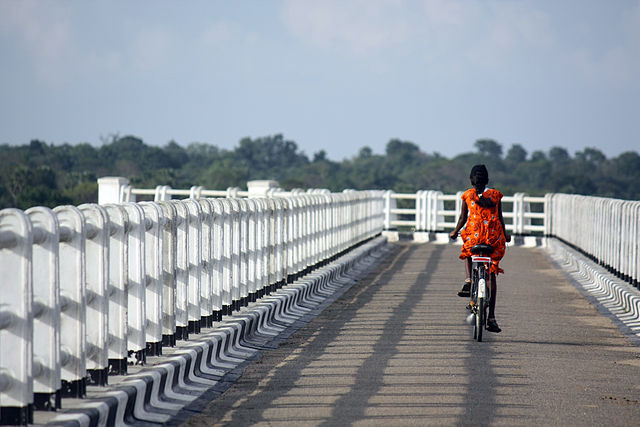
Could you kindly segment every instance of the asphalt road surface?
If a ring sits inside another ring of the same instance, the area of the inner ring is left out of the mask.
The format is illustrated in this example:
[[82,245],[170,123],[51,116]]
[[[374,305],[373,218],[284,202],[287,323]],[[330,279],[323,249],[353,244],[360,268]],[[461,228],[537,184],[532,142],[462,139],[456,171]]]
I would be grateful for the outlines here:
[[640,425],[640,349],[628,340],[608,317],[601,315],[550,262],[543,249],[510,247],[501,265],[507,274],[499,276],[497,318],[503,330],[500,334],[485,333],[485,342],[478,343],[472,340],[472,327],[464,323],[466,301],[456,295],[464,277],[463,263],[457,257],[460,246],[400,242],[380,265],[304,327],[292,335],[275,350],[265,351],[226,392],[185,422],[183,426],[242,425],[271,426],[332,425],[506,425],[621,426]]

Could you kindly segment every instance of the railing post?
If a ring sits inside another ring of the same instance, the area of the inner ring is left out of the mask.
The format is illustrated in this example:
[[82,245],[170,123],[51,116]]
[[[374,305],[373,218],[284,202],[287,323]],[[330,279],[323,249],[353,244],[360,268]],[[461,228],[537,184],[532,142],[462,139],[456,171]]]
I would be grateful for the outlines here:
[[232,249],[231,254],[231,310],[236,311],[240,309],[240,273],[241,245],[241,212],[240,205],[237,199],[233,198],[229,199],[231,211],[231,229],[232,229],[230,245]]
[[544,233],[545,237],[551,237],[553,234],[552,221],[553,199],[553,193],[549,193],[545,195],[544,210],[545,217],[544,218]]
[[163,254],[161,290],[162,308],[162,345],[168,347],[173,347],[176,343],[176,313],[175,309],[176,301],[176,279],[177,271],[176,267],[177,247],[177,215],[175,205],[171,203],[163,202],[159,202],[158,204],[162,210],[165,221],[163,229],[162,246],[162,250]]
[[86,293],[85,248],[86,240],[85,221],[81,211],[76,206],[60,206],[53,209],[58,218],[60,234],[59,259],[60,267],[61,337],[61,363],[62,397],[70,397],[83,398],[86,394],[87,377],[86,364]]
[[203,188],[202,186],[192,186],[190,189],[190,193],[189,198],[192,199],[200,199]]
[[60,309],[59,298],[60,290],[58,266],[59,235],[57,217],[51,209],[44,207],[34,207],[26,211],[32,224],[34,237],[33,242],[32,255],[33,265],[37,266],[33,271],[33,369],[34,391],[34,405],[36,409],[53,411],[61,407],[60,346]]
[[127,334],[127,350],[134,355],[136,364],[144,364],[146,360],[146,306],[145,302],[146,292],[145,283],[146,279],[145,258],[145,232],[144,213],[141,206],[135,203],[126,203],[122,205],[126,212],[129,220],[128,225],[129,229],[128,240],[128,268],[127,305],[128,309],[127,314],[128,325]]
[[254,198],[246,200],[248,217],[247,224],[247,245],[246,249],[247,253],[246,260],[247,264],[246,266],[247,276],[246,280],[247,286],[248,301],[253,303],[257,299],[259,259],[258,248],[260,240],[258,218],[258,204]]
[[213,322],[212,293],[212,268],[213,260],[212,249],[213,219],[212,207],[208,199],[196,199],[196,203],[199,205],[201,214],[201,269],[200,292],[200,315],[201,327],[211,327]]
[[395,193],[391,190],[387,190],[384,194],[384,198],[385,202],[384,211],[385,214],[384,219],[384,230],[392,230],[393,228],[392,222],[395,220],[395,216],[392,212],[396,207],[396,201],[391,196]]
[[176,210],[176,293],[175,308],[176,340],[184,340],[188,339],[188,329],[189,321],[188,312],[189,290],[189,246],[188,241],[189,237],[189,224],[190,216],[184,203],[179,201],[174,201],[173,204]]
[[224,218],[224,207],[222,203],[219,199],[209,199],[213,209],[212,216],[212,225],[213,229],[212,236],[212,252],[211,256],[212,270],[212,299],[213,321],[220,321],[222,316],[222,303],[223,271],[225,261],[223,252]]
[[255,286],[253,290],[254,295],[251,298],[256,300],[264,295],[265,290],[269,283],[270,270],[269,259],[269,237],[268,237],[271,220],[271,213],[266,199],[262,198],[253,199],[255,204],[254,219],[257,229],[255,246],[256,256],[256,271],[254,277]]
[[271,248],[270,252],[273,266],[273,277],[270,278],[269,286],[272,292],[279,287],[283,286],[286,282],[285,262],[286,258],[285,233],[285,210],[286,202],[282,199],[278,197],[274,197],[269,199],[274,212],[270,234],[270,242]]
[[169,194],[169,190],[171,190],[171,187],[167,185],[160,185],[162,186],[157,186],[155,190],[154,201],[156,202],[167,201],[171,200],[171,195]]
[[441,231],[445,229],[439,225],[444,221],[444,215],[440,213],[444,210],[444,200],[442,199],[443,193],[439,191],[433,191],[431,194],[431,208],[430,212],[432,216],[432,221],[433,231]]
[[146,330],[145,341],[146,356],[156,356],[162,354],[163,331],[162,327],[163,303],[162,299],[163,295],[162,288],[164,256],[163,245],[165,217],[161,206],[154,202],[141,202],[140,206],[144,213],[145,243],[144,247],[145,267],[145,326]]
[[284,283],[291,283],[293,279],[292,273],[294,265],[294,228],[293,224],[294,210],[293,201],[292,197],[283,197],[282,199],[284,203],[283,208],[283,265]]
[[94,204],[85,204],[78,207],[85,218],[87,240],[85,244],[86,259],[90,261],[90,268],[86,268],[86,316],[89,321],[87,325],[87,371],[89,375],[91,384],[103,386],[107,385],[108,369],[108,319],[109,301],[107,292],[109,280],[109,218],[107,212],[102,206]]
[[98,203],[102,205],[112,203],[122,203],[124,200],[124,191],[129,183],[128,179],[121,177],[103,177],[98,179]]
[[233,279],[232,275],[233,251],[233,210],[230,199],[222,199],[223,209],[222,218],[223,222],[222,227],[222,287],[222,315],[227,315],[232,313],[232,295]]
[[4,349],[0,353],[0,418],[3,422],[25,425],[33,422],[33,374],[32,370],[33,350],[32,275],[32,257],[33,235],[30,221],[25,213],[16,209],[5,209],[0,211],[0,273],[4,279],[0,283],[0,349]]
[[249,262],[248,243],[248,225],[250,214],[248,203],[250,203],[245,199],[235,199],[238,203],[240,226],[239,239],[240,237],[239,256],[239,278],[238,287],[239,291],[238,298],[238,309],[243,306],[246,306],[248,302],[248,266]]
[[129,232],[128,221],[128,216],[121,204],[109,204],[104,206],[108,214],[110,235],[109,242],[109,280],[107,296],[109,301],[108,312],[108,362],[110,375],[123,375],[127,373],[127,290],[128,278],[127,274],[128,254],[128,236]]
[[513,197],[513,231],[514,235],[523,235],[524,218],[523,193],[515,193]]

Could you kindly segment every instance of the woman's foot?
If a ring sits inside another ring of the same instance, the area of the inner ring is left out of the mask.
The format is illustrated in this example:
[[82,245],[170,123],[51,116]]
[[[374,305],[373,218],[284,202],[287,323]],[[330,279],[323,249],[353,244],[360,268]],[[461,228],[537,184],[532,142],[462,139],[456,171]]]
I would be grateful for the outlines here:
[[499,333],[501,332],[501,328],[498,325],[495,319],[488,319],[487,322],[486,329],[491,332]]
[[470,295],[470,285],[471,285],[470,281],[465,281],[460,291],[458,292],[458,296],[461,297],[469,297]]

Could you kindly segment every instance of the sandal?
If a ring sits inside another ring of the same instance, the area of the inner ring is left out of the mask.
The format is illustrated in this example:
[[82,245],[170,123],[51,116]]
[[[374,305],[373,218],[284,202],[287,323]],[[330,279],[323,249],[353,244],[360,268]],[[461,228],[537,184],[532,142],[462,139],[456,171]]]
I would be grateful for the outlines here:
[[499,333],[501,332],[501,328],[498,325],[495,319],[489,319],[488,321],[487,319],[486,329],[490,332]]
[[471,283],[465,281],[460,291],[458,291],[458,296],[461,297],[469,297],[470,295],[470,289]]

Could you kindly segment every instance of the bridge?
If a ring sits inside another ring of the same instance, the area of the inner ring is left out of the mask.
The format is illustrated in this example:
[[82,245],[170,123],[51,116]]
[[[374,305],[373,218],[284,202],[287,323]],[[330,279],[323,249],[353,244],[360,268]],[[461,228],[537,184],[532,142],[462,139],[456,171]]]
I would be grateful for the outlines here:
[[427,191],[405,196],[387,191],[281,191],[274,182],[253,182],[245,192],[237,189],[215,192],[196,187],[186,190],[133,188],[122,178],[101,179],[99,204],[0,211],[0,350],[0,424],[103,425],[138,424],[208,425],[212,422],[248,424],[342,424],[346,423],[453,424],[613,423],[618,426],[640,418],[638,394],[640,309],[638,287],[640,202],[557,194],[535,199],[519,193],[505,199],[505,218],[516,239],[503,263],[508,272],[499,291],[498,316],[505,331],[481,344],[471,342],[461,303],[455,294],[463,273],[455,245],[445,236],[459,209],[459,196]]

